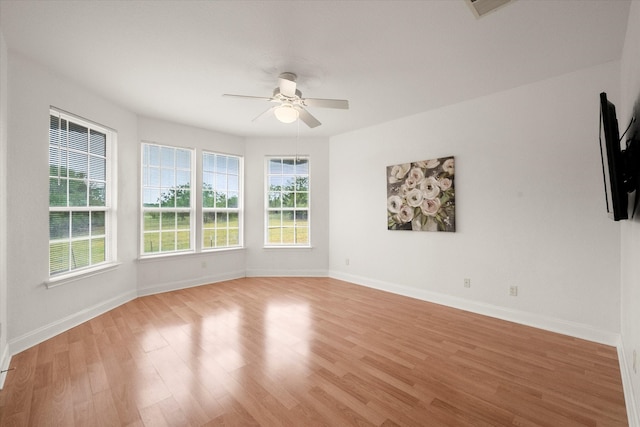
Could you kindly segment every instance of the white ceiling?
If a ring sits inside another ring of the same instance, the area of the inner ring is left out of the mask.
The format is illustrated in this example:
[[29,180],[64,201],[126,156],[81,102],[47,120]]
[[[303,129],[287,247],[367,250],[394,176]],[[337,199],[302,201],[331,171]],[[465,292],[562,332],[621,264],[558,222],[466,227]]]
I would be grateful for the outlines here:
[[306,97],[349,99],[350,110],[309,109],[324,124],[312,130],[300,125],[300,136],[330,136],[499,91],[620,58],[630,4],[628,0],[519,0],[477,20],[464,0],[374,1],[0,1],[0,25],[9,49],[29,57],[138,114],[238,135],[253,136],[295,136],[298,126],[279,123],[274,118],[252,123],[252,119],[270,106],[269,102],[222,98],[223,93],[270,96],[281,71],[298,73],[298,87]]

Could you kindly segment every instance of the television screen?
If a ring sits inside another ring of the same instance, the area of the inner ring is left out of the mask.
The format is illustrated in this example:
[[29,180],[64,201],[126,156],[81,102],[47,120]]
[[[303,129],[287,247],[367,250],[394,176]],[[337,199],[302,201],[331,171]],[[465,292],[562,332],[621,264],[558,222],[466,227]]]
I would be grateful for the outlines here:
[[628,209],[628,197],[625,185],[624,166],[615,107],[607,98],[606,92],[600,93],[600,144],[607,211],[610,217],[616,221],[628,218],[627,207]]

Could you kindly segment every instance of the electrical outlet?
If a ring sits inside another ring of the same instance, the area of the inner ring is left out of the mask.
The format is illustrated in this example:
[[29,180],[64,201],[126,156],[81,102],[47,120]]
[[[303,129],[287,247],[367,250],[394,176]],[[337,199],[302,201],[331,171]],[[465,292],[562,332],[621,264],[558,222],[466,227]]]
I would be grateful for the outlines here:
[[470,288],[471,284],[471,279],[469,278],[465,278],[464,281],[464,287],[466,288]]
[[207,269],[207,263],[206,261],[202,261],[201,264],[201,268],[205,269],[206,267]]
[[637,373],[637,353],[635,349],[633,352],[633,369],[634,373]]
[[348,266],[350,265],[350,260],[349,258],[345,258],[345,265]]
[[510,286],[509,289],[509,295],[512,296],[517,296],[518,294],[518,287],[516,286]]

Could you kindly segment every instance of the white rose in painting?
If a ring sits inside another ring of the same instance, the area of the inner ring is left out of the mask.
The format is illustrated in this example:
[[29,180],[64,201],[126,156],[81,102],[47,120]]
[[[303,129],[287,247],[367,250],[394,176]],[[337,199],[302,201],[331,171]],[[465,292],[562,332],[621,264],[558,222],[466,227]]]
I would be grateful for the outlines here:
[[437,215],[438,211],[440,210],[441,204],[440,199],[435,198],[437,199],[424,199],[422,205],[421,204],[421,209],[424,214],[429,216],[433,216]]
[[424,171],[419,168],[415,167],[410,170],[408,179],[413,179],[416,183],[421,181],[424,177]]
[[402,206],[402,198],[396,195],[395,195],[388,197],[387,207],[388,211],[392,213],[398,213],[400,210]]
[[407,204],[412,207],[417,207],[421,205],[424,197],[423,192],[419,189],[416,188],[408,192],[406,196]]
[[437,181],[438,185],[442,191],[445,191],[451,188],[452,184],[452,180],[449,178],[442,178],[438,180]]
[[405,184],[403,184],[403,188],[405,185],[408,189],[412,189],[414,188],[418,185],[419,181],[410,176],[405,180]]
[[389,178],[389,183],[396,183],[402,180],[406,176],[409,171],[411,167],[411,163],[405,163],[407,164],[394,165],[391,170]]
[[407,205],[403,205],[400,210],[400,211],[397,215],[399,222],[404,223],[410,222],[413,218],[414,214],[414,209]]
[[439,159],[430,159],[432,160],[428,160],[426,164],[426,168],[431,169],[436,168],[440,163]]
[[439,187],[437,179],[431,176],[424,179],[420,184],[419,188],[423,191],[423,195],[425,199],[436,199],[440,192],[440,187]]
[[444,162],[442,167],[444,171],[452,175],[454,174],[454,160],[453,158],[449,158]]

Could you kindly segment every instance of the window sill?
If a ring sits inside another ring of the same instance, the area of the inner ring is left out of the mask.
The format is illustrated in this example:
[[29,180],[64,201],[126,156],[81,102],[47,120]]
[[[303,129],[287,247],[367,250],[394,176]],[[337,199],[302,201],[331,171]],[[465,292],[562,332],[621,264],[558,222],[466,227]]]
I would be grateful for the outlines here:
[[285,245],[274,245],[266,246],[267,245],[263,246],[263,249],[269,250],[273,249],[278,250],[288,249],[297,250],[311,250],[315,248],[312,246],[305,246]]
[[47,289],[53,288],[70,283],[75,281],[84,279],[107,272],[114,270],[122,264],[121,262],[113,262],[95,267],[63,275],[64,276],[54,277],[44,282]]
[[212,254],[219,253],[225,253],[237,251],[241,251],[245,249],[245,247],[234,247],[232,248],[222,248],[208,249],[197,252],[190,251],[188,252],[170,253],[164,254],[139,256],[137,260],[138,263],[155,262],[161,260],[166,260],[174,257],[178,258],[199,257],[208,256]]

